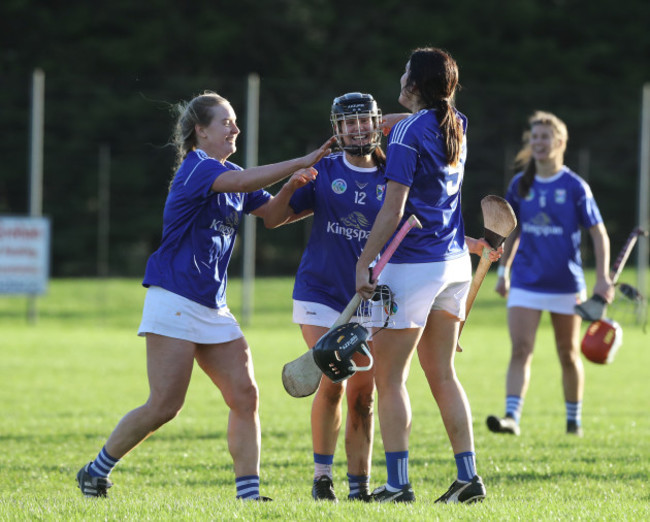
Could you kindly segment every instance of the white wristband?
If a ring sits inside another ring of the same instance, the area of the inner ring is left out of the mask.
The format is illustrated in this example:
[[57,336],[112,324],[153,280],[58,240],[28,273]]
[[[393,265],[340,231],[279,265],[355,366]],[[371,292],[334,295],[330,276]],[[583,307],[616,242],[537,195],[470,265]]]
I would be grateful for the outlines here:
[[499,265],[497,269],[497,276],[500,277],[505,277],[506,273],[506,267],[502,265]]

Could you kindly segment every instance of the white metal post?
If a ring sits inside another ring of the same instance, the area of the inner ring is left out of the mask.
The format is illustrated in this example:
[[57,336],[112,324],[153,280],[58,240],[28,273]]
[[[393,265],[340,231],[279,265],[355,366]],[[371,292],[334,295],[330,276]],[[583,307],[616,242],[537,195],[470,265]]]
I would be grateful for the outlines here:
[[[647,231],[650,225],[649,209],[650,203],[650,83],[646,83],[643,88],[642,101],[642,110],[640,144],[640,165],[638,187],[638,225]],[[648,293],[647,278],[649,259],[649,241],[647,237],[640,236],[638,241],[637,260],[637,288],[647,297]],[[645,322],[645,307],[640,307],[638,321]]]
[[[29,216],[34,217],[42,216],[43,159],[44,109],[45,74],[42,69],[38,68],[33,71],[32,80],[31,103],[30,136],[29,167]],[[27,299],[27,320],[31,323],[37,322],[36,295],[30,295]]]
[[99,149],[98,172],[98,219],[97,242],[97,275],[101,278],[106,278],[109,274],[109,243],[110,219],[110,146],[104,142]]
[[[253,311],[253,303],[255,270],[256,218],[251,215],[245,215],[243,225],[243,268],[242,291],[242,307],[241,320],[244,325],[249,325]],[[246,143],[245,168],[257,167],[258,157],[259,113],[259,101],[260,79],[258,74],[252,72],[248,77],[247,92],[246,129],[245,127]]]

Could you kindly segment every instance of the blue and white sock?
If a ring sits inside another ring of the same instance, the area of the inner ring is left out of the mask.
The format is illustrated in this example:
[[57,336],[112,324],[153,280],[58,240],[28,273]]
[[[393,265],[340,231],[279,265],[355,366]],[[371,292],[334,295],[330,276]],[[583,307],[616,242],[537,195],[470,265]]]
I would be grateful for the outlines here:
[[511,395],[506,396],[506,416],[510,416],[514,418],[518,425],[519,424],[523,406],[523,398],[519,396]]
[[403,486],[409,483],[408,470],[408,464],[409,452],[408,451],[392,452],[385,452],[387,471],[388,478],[386,487],[388,491],[395,492],[401,490]]
[[360,487],[365,484],[366,487],[363,489],[367,490],[369,485],[370,477],[365,475],[360,476],[352,475],[348,472],[347,476],[349,484],[350,493],[349,494],[349,498],[353,499],[355,498],[359,498],[360,492]]
[[456,464],[457,466],[457,480],[461,482],[470,482],[476,474],[475,452],[463,452],[455,455]]
[[334,455],[327,455],[315,453],[313,454],[314,460],[314,483],[322,476],[326,476],[331,479],[333,479],[332,467]]
[[252,500],[256,499],[260,496],[259,493],[260,480],[258,475],[250,475],[236,478],[237,499],[246,500]]
[[96,477],[108,477],[114,468],[121,460],[110,456],[104,446],[89,467],[89,475]]
[[567,421],[570,422],[575,422],[577,426],[581,426],[582,401],[573,402],[565,401]]

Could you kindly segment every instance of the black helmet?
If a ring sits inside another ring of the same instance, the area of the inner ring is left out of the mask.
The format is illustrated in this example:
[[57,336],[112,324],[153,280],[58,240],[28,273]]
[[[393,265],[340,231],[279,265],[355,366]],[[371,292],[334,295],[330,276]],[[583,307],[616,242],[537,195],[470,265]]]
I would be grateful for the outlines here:
[[[358,323],[348,323],[334,329],[323,336],[317,343],[313,349],[313,357],[319,369],[335,383],[340,382],[352,376],[358,371],[370,370],[373,364],[373,359],[366,342],[370,332]],[[351,358],[356,351],[370,358],[369,366],[359,367]]]
[[[381,137],[381,126],[382,115],[372,95],[355,92],[345,94],[334,99],[331,111],[331,121],[334,135],[340,148],[353,155],[360,156],[371,154],[380,143]],[[354,119],[369,118],[372,123],[372,131],[365,133],[358,132],[350,133],[344,131],[341,124],[344,120]],[[356,136],[362,139],[366,137],[367,143],[361,145],[345,144],[342,137],[345,136]]]

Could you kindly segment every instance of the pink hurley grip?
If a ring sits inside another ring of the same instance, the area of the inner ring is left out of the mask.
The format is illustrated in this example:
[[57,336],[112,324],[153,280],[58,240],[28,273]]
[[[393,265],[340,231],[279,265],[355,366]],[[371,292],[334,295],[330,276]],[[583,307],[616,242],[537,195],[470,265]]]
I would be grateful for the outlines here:
[[402,226],[379,259],[377,263],[372,269],[372,279],[376,281],[379,275],[392,256],[395,251],[403,239],[412,228],[422,228],[421,223],[415,215],[411,215]]

